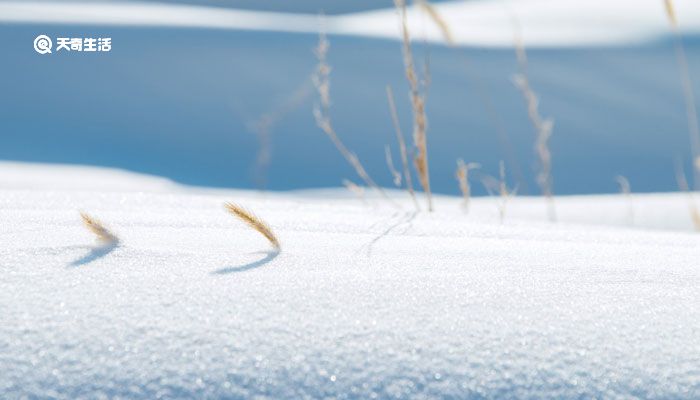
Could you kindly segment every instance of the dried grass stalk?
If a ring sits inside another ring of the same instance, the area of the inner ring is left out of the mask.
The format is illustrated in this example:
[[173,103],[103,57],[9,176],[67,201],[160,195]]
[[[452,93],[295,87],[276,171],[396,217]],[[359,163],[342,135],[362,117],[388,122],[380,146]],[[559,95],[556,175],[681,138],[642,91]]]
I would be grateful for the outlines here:
[[289,113],[300,106],[309,96],[312,91],[308,76],[297,89],[277,107],[259,116],[260,117],[249,125],[249,129],[255,133],[258,139],[258,150],[254,170],[254,178],[258,189],[265,190],[267,183],[267,174],[272,155],[272,132],[276,124]]
[[392,176],[393,183],[396,187],[400,187],[402,182],[402,175],[398,172],[394,166],[393,159],[391,152],[391,149],[389,145],[385,145],[385,156],[388,168]]
[[548,214],[550,221],[554,222],[557,219],[553,195],[552,161],[551,152],[549,148],[549,140],[552,134],[554,122],[551,118],[544,118],[540,115],[539,108],[539,99],[530,85],[527,72],[527,59],[525,49],[519,34],[516,34],[515,45],[520,72],[513,77],[513,81],[516,86],[521,92],[527,106],[528,115],[536,133],[535,150],[539,163],[539,169],[536,180],[543,194],[547,200],[548,206]]
[[693,185],[696,190],[700,187],[700,126],[698,120],[697,110],[693,87],[688,65],[687,58],[683,44],[672,0],[664,0],[665,8],[667,16],[675,37],[675,41],[674,46],[680,74],[686,109],[686,114],[691,145],[691,149],[693,160],[693,174],[694,180]]
[[397,113],[392,89],[387,84],[386,89],[388,102],[391,114],[392,122],[394,126],[399,146],[403,169],[403,173],[406,184],[406,187],[413,201],[417,211],[420,211],[420,206],[415,195],[412,178],[409,167],[408,156],[407,150],[403,134],[401,130]]
[[399,13],[403,44],[403,54],[406,77],[410,87],[410,97],[413,114],[413,135],[414,143],[417,153],[414,158],[414,163],[421,185],[426,193],[429,211],[433,211],[432,197],[430,185],[428,156],[427,151],[427,121],[425,109],[425,97],[421,92],[419,88],[418,78],[415,69],[411,45],[411,41],[407,24],[406,7],[405,0],[394,0],[395,5]]
[[118,237],[107,229],[100,221],[90,216],[84,212],[80,212],[81,219],[86,228],[92,232],[97,238],[100,243],[105,244],[115,244],[119,242]]
[[343,179],[342,183],[346,188],[349,191],[359,198],[364,203],[366,202],[365,195],[365,188],[362,187],[351,181],[347,179]]
[[223,205],[227,211],[241,220],[250,227],[262,234],[271,244],[277,252],[281,249],[279,241],[268,224],[253,214],[237,204],[231,202],[227,202]]
[[672,0],[664,0],[665,10],[671,24],[674,29],[677,29],[678,25],[675,11],[674,6]]
[[527,76],[521,73],[515,75],[513,79],[514,83],[520,90],[525,100],[528,110],[528,114],[536,133],[535,151],[538,157],[539,165],[539,169],[536,180],[548,202],[548,214],[551,221],[556,221],[556,214],[554,206],[553,193],[553,181],[551,173],[551,153],[549,147],[549,140],[551,136],[554,122],[551,118],[544,119],[540,116],[538,108],[539,104],[539,100],[534,92],[531,88]]
[[418,3],[421,8],[430,18],[437,26],[440,30],[445,40],[450,46],[454,46],[456,43],[454,39],[454,36],[448,24],[442,17],[436,9],[426,0],[418,0]]
[[274,116],[269,113],[266,113],[253,123],[252,129],[255,133],[258,139],[258,151],[256,157],[254,172],[254,178],[258,189],[263,190],[267,187],[267,171],[270,163],[272,151],[271,148],[271,131],[275,121]]
[[462,192],[463,198],[462,206],[465,212],[465,213],[469,211],[469,207],[471,195],[471,188],[469,182],[469,171],[479,167],[479,164],[473,163],[465,164],[463,160],[459,159],[457,162],[457,169],[455,175],[459,185],[460,191]]
[[615,179],[618,184],[620,188],[620,192],[624,195],[626,195],[626,196],[631,194],[631,186],[628,179],[621,175],[619,175],[615,177]]
[[[525,185],[525,181],[522,174],[519,164],[512,149],[508,135],[504,127],[500,117],[493,106],[491,98],[489,94],[485,89],[482,81],[478,77],[470,76],[474,81],[477,91],[496,130],[500,144],[508,157],[511,165],[515,170],[519,183]],[[426,0],[417,0],[419,5],[436,25],[441,31],[445,40],[449,46],[455,47],[456,43],[449,25],[433,5]],[[521,43],[515,46],[519,62],[526,65],[526,56],[524,52],[524,48],[519,36],[515,38]],[[467,67],[470,65],[465,57],[464,62]],[[517,25],[517,20],[513,19],[514,25]]]
[[511,197],[515,196],[517,192],[517,187],[512,190],[508,188],[506,177],[505,163],[502,161],[499,162],[499,178],[496,178],[490,175],[485,175],[481,177],[481,181],[490,196],[498,196],[499,200],[497,203],[498,212],[500,221],[503,224],[505,217],[507,205]]
[[356,155],[350,151],[340,139],[333,127],[330,115],[330,76],[331,68],[327,62],[327,54],[330,45],[325,34],[322,30],[319,34],[319,42],[315,52],[318,62],[316,71],[312,78],[315,87],[319,96],[320,103],[315,106],[313,111],[316,122],[318,126],[331,140],[336,148],[346,160],[355,170],[358,175],[367,185],[379,192],[381,196],[392,202],[383,189],[376,184],[374,180],[370,177]]
[[500,176],[499,185],[499,193],[501,200],[499,207],[499,214],[500,222],[503,223],[505,216],[507,204],[511,196],[514,195],[515,191],[512,192],[508,189],[506,181],[505,164],[502,160],[499,163],[499,178]]

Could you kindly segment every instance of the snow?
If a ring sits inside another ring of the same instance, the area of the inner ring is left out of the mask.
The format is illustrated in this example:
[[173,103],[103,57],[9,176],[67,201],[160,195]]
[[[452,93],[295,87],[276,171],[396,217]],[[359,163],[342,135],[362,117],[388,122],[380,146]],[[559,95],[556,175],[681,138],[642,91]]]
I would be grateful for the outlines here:
[[[403,206],[399,210],[370,197],[365,203],[338,190],[264,193],[191,188],[127,172],[81,167],[1,163],[0,170],[0,392],[6,397],[98,398],[102,397],[351,398],[696,398],[700,396],[699,283],[700,237],[688,230],[686,194],[633,195],[634,225],[626,227],[628,198],[613,195],[556,198],[563,223],[544,222],[544,203],[538,198],[513,198],[503,224],[498,223],[494,198],[477,198],[468,217],[459,208],[460,198],[438,196],[435,214],[414,213],[404,193],[392,192]],[[222,211],[223,201],[239,201],[270,223],[282,241],[282,253],[270,253],[264,239]],[[120,246],[96,252],[91,234],[81,226],[77,211],[84,210],[101,220],[121,237]]]
[[[522,37],[526,46],[549,47],[567,47],[613,45],[642,43],[668,34],[669,28],[662,0],[619,0],[615,1],[591,0],[584,2],[577,0],[528,0],[506,1],[479,0],[473,1],[467,0],[435,4],[435,8],[450,28],[456,44],[472,46],[499,47],[512,47],[514,42],[514,32],[516,24],[521,30]],[[396,14],[394,10],[378,10],[365,12],[339,19],[336,31],[377,37],[400,38],[396,25]],[[700,8],[694,0],[674,0],[679,25],[686,33],[697,33],[700,29]],[[443,33],[437,26],[429,21],[422,10],[413,7],[409,15],[409,25],[414,34],[431,41],[440,42],[444,40]]]
[[[540,47],[606,45],[642,43],[670,33],[662,0],[618,0],[613,2],[605,0],[593,0],[582,3],[578,0],[522,0],[506,2],[491,0],[470,1],[441,2],[433,5],[450,27],[458,45],[511,47],[513,43],[514,17],[523,29],[523,37],[527,45]],[[0,1],[0,22],[10,23],[79,24],[109,26],[142,26],[202,28],[307,33],[316,33],[320,26],[318,15],[267,11],[225,9],[218,7],[150,2],[99,2],[91,3],[71,1]],[[400,39],[396,13],[392,8],[325,17],[324,25],[329,33]],[[700,8],[695,0],[674,0],[680,30],[690,34],[700,32]],[[420,32],[421,37],[429,41],[443,42],[442,32],[426,18],[425,13],[413,6],[409,14],[409,24],[413,32]]]

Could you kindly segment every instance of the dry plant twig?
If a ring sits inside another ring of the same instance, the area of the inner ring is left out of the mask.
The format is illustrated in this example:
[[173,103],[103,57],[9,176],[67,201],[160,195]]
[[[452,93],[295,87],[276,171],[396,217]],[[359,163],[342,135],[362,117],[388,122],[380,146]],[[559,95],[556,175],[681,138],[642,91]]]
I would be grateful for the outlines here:
[[684,172],[682,166],[679,162],[676,166],[676,178],[679,189],[687,194],[687,198],[689,211],[692,221],[696,231],[700,231],[700,211],[699,211],[694,198],[693,192],[691,192]]
[[693,160],[693,186],[697,190],[700,184],[700,127],[698,121],[697,109],[686,53],[682,42],[682,38],[672,0],[664,0],[665,10],[675,37],[674,46],[681,77],[681,81],[686,109],[686,115],[691,145],[691,149]]
[[548,202],[548,214],[551,221],[556,221],[556,214],[554,206],[553,193],[553,185],[551,171],[551,153],[548,143],[551,136],[554,123],[552,119],[543,119],[540,115],[538,109],[539,101],[535,93],[531,88],[528,80],[525,74],[521,73],[513,77],[514,84],[520,89],[528,107],[528,114],[537,134],[535,146],[535,150],[538,157],[540,169],[537,175],[537,182],[543,194],[546,198]]
[[346,160],[355,170],[359,177],[370,187],[374,189],[393,204],[396,205],[387,195],[383,189],[376,184],[374,180],[370,177],[356,155],[348,149],[338,136],[332,125],[330,114],[330,76],[331,68],[327,62],[327,53],[330,45],[322,29],[319,34],[319,42],[315,52],[318,62],[315,74],[313,75],[312,79],[320,99],[320,104],[315,106],[313,112],[317,125],[331,140],[336,148]]
[[473,169],[479,168],[479,164],[473,163],[465,164],[462,159],[457,159],[457,169],[455,174],[459,184],[460,190],[463,196],[463,201],[462,206],[466,214],[469,210],[469,207],[471,195],[471,188],[469,182],[469,171]]
[[481,179],[482,183],[491,197],[497,194],[500,200],[497,204],[500,222],[503,223],[505,217],[507,204],[511,197],[515,196],[517,192],[517,187],[512,190],[508,188],[506,178],[505,163],[502,161],[499,162],[499,178],[497,179],[490,175],[484,175]]
[[440,30],[447,44],[451,46],[455,46],[456,44],[454,37],[448,23],[444,20],[440,14],[435,8],[435,7],[426,0],[417,0],[417,2],[421,8],[430,18],[436,25]]
[[673,5],[673,1],[671,0],[664,0],[665,10],[670,23],[674,29],[677,29],[678,25],[674,6]]
[[100,243],[105,244],[115,244],[119,242],[118,237],[110,231],[98,220],[90,216],[84,212],[80,212],[81,219],[85,227],[93,233],[97,238]]
[[223,204],[227,211],[241,220],[250,227],[262,234],[271,244],[276,251],[281,251],[280,243],[269,225],[249,211],[238,205],[232,202],[227,202]]
[[[469,59],[462,53],[460,53],[468,77],[473,83],[477,94],[481,99],[488,117],[496,132],[501,147],[509,165],[512,173],[516,174],[516,179],[519,185],[527,192],[527,182],[526,182],[516,155],[514,151],[508,134],[502,121],[501,117],[494,106],[492,98],[483,81],[474,70],[471,69]],[[442,32],[443,36],[450,47],[457,48],[457,43],[453,40],[454,36],[447,22],[433,6],[426,0],[418,0],[420,5]],[[518,54],[518,57],[524,59],[525,55]],[[516,46],[516,51],[518,51],[519,46]]]
[[505,165],[503,161],[499,161],[499,174],[500,178],[499,193],[501,198],[501,202],[499,208],[500,223],[503,223],[505,217],[506,207],[508,202],[511,197],[515,194],[516,190],[510,191],[507,186],[506,180]]
[[520,71],[513,76],[513,81],[516,86],[521,92],[527,106],[528,114],[530,120],[536,132],[535,151],[538,157],[539,165],[539,169],[536,180],[540,188],[548,203],[548,214],[550,221],[554,222],[557,218],[554,204],[553,191],[553,186],[551,152],[549,148],[549,140],[552,134],[554,122],[551,118],[544,118],[540,115],[539,108],[539,100],[536,94],[530,85],[527,70],[527,57],[517,22],[513,21],[516,33],[514,38],[517,59]]
[[302,103],[308,98],[311,92],[311,85],[308,76],[293,93],[275,108],[259,116],[259,118],[248,125],[248,129],[254,132],[258,139],[258,150],[253,174],[256,184],[260,190],[264,190],[267,183],[267,172],[270,164],[272,153],[272,140],[271,142],[272,131],[276,124],[289,113],[296,109]]
[[415,195],[412,178],[409,167],[408,154],[404,138],[401,129],[397,113],[392,89],[388,84],[386,87],[387,97],[391,115],[393,125],[394,125],[396,135],[399,146],[403,169],[404,179],[406,183],[406,187],[413,201],[417,211],[420,211],[420,206]]
[[388,168],[392,176],[392,181],[396,187],[400,187],[402,182],[402,175],[398,172],[394,166],[393,159],[391,152],[391,149],[389,145],[385,145],[385,156]]
[[410,87],[410,97],[413,114],[413,138],[417,153],[414,159],[414,165],[417,171],[420,183],[426,193],[428,204],[428,211],[433,211],[432,197],[430,185],[428,156],[427,151],[427,121],[425,109],[425,97],[420,91],[418,79],[415,69],[407,20],[405,0],[394,0],[394,3],[399,13],[402,36],[403,46],[402,45],[405,70],[405,74]]
[[347,179],[343,179],[342,183],[346,188],[349,191],[362,200],[363,203],[366,203],[365,194],[365,189],[362,187],[351,181]]

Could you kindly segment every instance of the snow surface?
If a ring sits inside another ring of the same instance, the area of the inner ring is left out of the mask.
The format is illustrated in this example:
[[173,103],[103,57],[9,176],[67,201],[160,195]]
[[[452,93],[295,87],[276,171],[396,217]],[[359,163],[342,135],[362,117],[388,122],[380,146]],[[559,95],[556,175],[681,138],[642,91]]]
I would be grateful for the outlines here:
[[[584,2],[577,0],[522,0],[505,2],[497,0],[441,2],[433,5],[450,27],[456,43],[461,45],[511,47],[514,41],[514,18],[522,28],[522,36],[528,46],[579,46],[625,44],[645,42],[668,34],[669,28],[662,0],[591,0]],[[319,29],[319,17],[314,14],[307,14],[231,9],[217,7],[151,2],[100,2],[88,3],[80,1],[0,1],[0,23],[81,24],[108,26],[147,26],[201,28],[307,33],[316,33]],[[324,26],[329,33],[397,39],[401,38],[395,10],[390,8],[331,16],[325,17]],[[674,0],[680,30],[690,34],[700,32],[700,8],[696,0]],[[419,32],[422,40],[444,42],[443,35],[439,28],[427,19],[423,11],[413,5],[409,13],[409,25],[413,32]]]
[[[194,189],[135,174],[81,167],[62,167],[1,163],[0,174],[0,397],[125,398],[225,397],[230,398],[515,398],[698,398],[700,394],[699,236],[684,230],[685,194],[634,196],[635,224],[670,229],[666,231],[608,226],[625,222],[628,199],[621,196],[587,196],[556,199],[565,222],[554,224],[541,221],[545,205],[536,198],[513,199],[504,225],[497,222],[495,199],[476,198],[470,216],[462,214],[458,198],[438,197],[435,214],[414,213],[406,198],[400,210],[368,198],[366,204],[337,190],[278,193]],[[282,241],[282,253],[269,253],[266,241],[224,212],[221,205],[231,199],[251,208],[272,225]],[[76,210],[85,210],[113,229],[123,241],[117,248],[95,249],[90,233],[82,227]],[[107,182],[119,182],[110,191]]]

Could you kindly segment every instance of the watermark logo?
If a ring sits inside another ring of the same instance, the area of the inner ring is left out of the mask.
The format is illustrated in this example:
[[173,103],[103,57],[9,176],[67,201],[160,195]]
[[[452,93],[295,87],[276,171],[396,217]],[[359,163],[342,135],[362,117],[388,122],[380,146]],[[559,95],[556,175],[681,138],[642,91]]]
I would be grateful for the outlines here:
[[[55,52],[110,52],[112,48],[112,38],[80,38],[56,37],[56,47]],[[51,38],[45,35],[38,35],[34,41],[34,49],[40,54],[45,54],[52,53],[53,42],[52,42]]]
[[53,45],[51,38],[45,35],[40,35],[35,38],[34,43],[34,50],[40,54],[47,54],[52,52],[51,50]]

